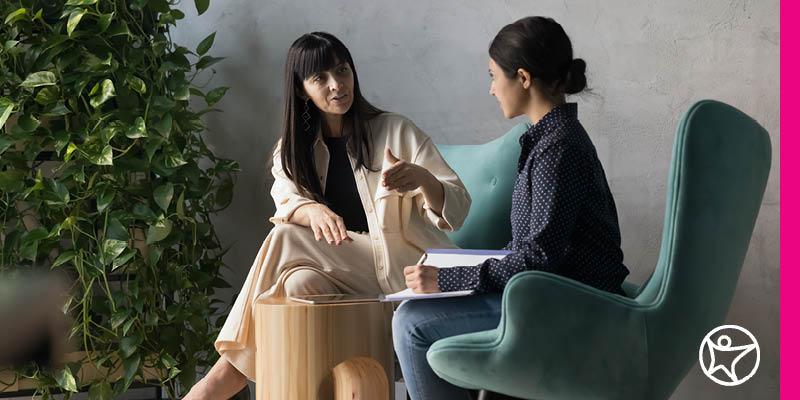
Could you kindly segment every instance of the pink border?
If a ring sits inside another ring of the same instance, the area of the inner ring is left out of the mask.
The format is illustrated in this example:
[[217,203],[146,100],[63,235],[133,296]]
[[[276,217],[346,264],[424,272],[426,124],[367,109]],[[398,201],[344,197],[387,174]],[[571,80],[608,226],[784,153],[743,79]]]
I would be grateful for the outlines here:
[[[797,293],[797,285],[798,273],[796,269],[798,259],[797,234],[790,229],[789,221],[796,222],[798,208],[788,207],[781,208],[780,217],[781,266],[780,271],[780,381],[781,399],[800,399],[800,385],[798,379],[797,359],[800,354],[799,344],[797,343],[799,326],[796,311],[793,319],[789,312],[795,311],[800,304]],[[780,3],[780,69],[788,73],[780,76],[780,103],[782,109],[793,111],[780,114],[781,131],[796,132],[798,119],[796,112],[800,103],[792,89],[797,89],[797,70],[798,66],[796,48],[792,51],[790,44],[797,44],[798,23],[792,19],[797,16],[798,1],[785,0]],[[794,204],[798,198],[798,189],[790,184],[783,185],[784,180],[789,181],[788,177],[797,174],[798,166],[797,159],[790,153],[797,150],[796,137],[792,134],[780,135],[780,171],[781,179],[780,204]]]

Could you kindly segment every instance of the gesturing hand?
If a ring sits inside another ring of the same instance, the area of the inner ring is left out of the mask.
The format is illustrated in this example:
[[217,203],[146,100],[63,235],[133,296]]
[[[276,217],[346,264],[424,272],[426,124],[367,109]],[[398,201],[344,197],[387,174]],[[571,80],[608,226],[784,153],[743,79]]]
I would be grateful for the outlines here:
[[386,147],[384,157],[392,165],[382,174],[383,186],[388,190],[396,190],[402,192],[412,191],[422,186],[428,185],[432,185],[434,181],[438,182],[434,176],[425,168],[398,158],[394,155],[388,147]]

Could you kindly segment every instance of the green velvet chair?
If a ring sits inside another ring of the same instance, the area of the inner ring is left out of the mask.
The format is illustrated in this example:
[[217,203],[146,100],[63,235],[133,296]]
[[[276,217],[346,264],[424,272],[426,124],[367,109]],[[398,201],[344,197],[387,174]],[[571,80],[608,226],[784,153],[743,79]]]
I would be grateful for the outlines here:
[[[556,275],[535,271],[521,273],[512,278],[503,293],[501,322],[496,329],[446,338],[435,343],[427,353],[428,362],[439,376],[456,385],[471,389],[483,389],[527,399],[667,399],[697,360],[702,337],[725,320],[735,289],[765,189],[771,160],[769,134],[754,120],[729,105],[707,99],[694,104],[683,117],[677,129],[670,168],[665,217],[660,255],[654,273],[639,291],[629,283],[626,288],[629,298],[604,292]],[[481,151],[479,147],[443,148],[444,156],[461,176],[474,199],[466,231],[452,235],[457,243],[477,247],[492,247],[508,235],[508,221],[495,216],[508,216],[508,210],[494,210],[491,204],[508,208],[508,202],[498,197],[502,194],[472,190],[486,187],[487,176],[480,170],[485,167],[504,172],[515,162],[520,149],[504,148],[507,157]],[[515,128],[506,136],[485,146],[489,148],[514,141],[519,129]],[[503,186],[506,196],[510,196],[510,188]],[[507,178],[496,176],[498,184]]]

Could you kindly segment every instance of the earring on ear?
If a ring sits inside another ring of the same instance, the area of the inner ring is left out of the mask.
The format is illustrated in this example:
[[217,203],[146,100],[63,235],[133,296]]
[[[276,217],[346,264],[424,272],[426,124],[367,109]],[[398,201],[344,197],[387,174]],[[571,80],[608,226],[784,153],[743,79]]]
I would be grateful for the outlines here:
[[303,128],[305,132],[310,133],[311,127],[310,122],[311,116],[309,112],[309,101],[307,98],[304,104],[304,111],[301,116],[303,121]]

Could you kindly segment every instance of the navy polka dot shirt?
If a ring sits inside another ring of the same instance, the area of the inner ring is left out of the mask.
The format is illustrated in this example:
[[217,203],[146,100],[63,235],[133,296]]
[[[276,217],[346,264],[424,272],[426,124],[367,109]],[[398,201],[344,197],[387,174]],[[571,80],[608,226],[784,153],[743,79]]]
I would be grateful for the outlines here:
[[438,281],[441,291],[450,291],[474,289],[479,292],[502,292],[510,277],[522,271],[535,270],[550,272],[579,281],[602,290],[622,294],[621,285],[629,271],[624,265],[616,207],[602,167],[593,144],[577,118],[577,103],[568,103],[554,108],[520,138],[521,152],[518,164],[518,175],[513,193],[511,215],[512,241],[504,248],[513,252],[502,259],[490,259],[479,265],[439,269]]

